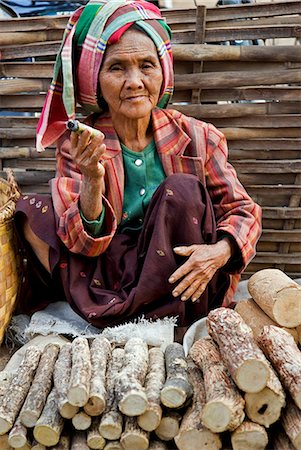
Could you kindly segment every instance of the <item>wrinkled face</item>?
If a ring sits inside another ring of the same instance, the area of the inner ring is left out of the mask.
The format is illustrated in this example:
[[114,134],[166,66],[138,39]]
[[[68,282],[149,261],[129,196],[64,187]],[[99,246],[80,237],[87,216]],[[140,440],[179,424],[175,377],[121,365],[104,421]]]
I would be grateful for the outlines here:
[[99,79],[101,94],[108,104],[110,112],[113,118],[128,119],[139,119],[149,117],[152,109],[156,106],[159,98],[163,78],[162,71],[156,48],[153,42],[148,36],[143,33],[133,29],[129,29],[122,36],[120,40],[116,43],[107,47],[103,63],[99,75]]

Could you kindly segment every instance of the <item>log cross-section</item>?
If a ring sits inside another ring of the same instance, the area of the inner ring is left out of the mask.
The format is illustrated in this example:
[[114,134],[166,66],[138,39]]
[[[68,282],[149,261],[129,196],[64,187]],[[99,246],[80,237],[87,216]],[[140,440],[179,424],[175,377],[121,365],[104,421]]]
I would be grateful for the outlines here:
[[261,350],[255,342],[251,328],[246,324],[238,313],[228,308],[221,307],[211,311],[208,315],[207,322],[207,326],[209,333],[218,345],[223,359],[234,381],[241,390],[245,392],[260,392],[267,384],[269,376],[269,364]]
[[46,446],[54,446],[58,444],[63,428],[64,424],[64,420],[60,414],[58,409],[57,402],[57,395],[56,390],[54,387],[48,396],[44,409],[42,413],[35,426],[33,432],[34,437],[36,441]]

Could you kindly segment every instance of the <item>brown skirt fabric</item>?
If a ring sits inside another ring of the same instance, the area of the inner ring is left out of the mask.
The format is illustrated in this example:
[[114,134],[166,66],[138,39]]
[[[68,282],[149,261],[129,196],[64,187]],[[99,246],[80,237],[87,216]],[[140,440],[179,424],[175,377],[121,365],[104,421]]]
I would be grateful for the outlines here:
[[[187,174],[175,174],[166,178],[156,191],[147,209],[142,230],[137,232],[117,233],[105,253],[96,257],[88,257],[69,252],[57,236],[55,231],[57,218],[54,212],[50,196],[35,195],[25,196],[18,201],[15,219],[16,226],[28,264],[26,278],[28,282],[27,289],[30,294],[20,299],[20,312],[31,313],[43,308],[51,302],[65,299],[77,313],[95,326],[100,328],[113,325],[136,318],[143,315],[147,318],[161,318],[167,316],[179,316],[178,326],[187,326],[206,315],[209,310],[221,305],[225,294],[229,286],[229,275],[221,270],[217,272],[198,301],[194,303],[190,301],[183,302],[178,298],[174,298],[171,293],[174,287],[167,281],[170,276],[186,259],[175,254],[172,249],[177,246],[216,242],[216,227],[212,205],[207,191],[195,176]],[[49,245],[51,274],[47,273],[24,241],[22,230],[25,217],[36,234]]]

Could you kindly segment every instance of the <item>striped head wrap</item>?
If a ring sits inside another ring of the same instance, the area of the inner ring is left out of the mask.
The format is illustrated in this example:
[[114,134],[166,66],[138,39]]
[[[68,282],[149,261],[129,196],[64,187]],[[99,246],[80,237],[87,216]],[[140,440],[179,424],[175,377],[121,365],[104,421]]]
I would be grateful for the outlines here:
[[102,111],[98,94],[98,76],[107,45],[117,42],[125,31],[134,24],[151,38],[156,46],[163,73],[163,82],[157,107],[166,108],[173,91],[173,65],[170,40],[171,36],[170,29],[164,21],[159,10],[155,5],[143,0],[91,0],[87,5],[76,10],[69,19],[55,64],[53,78],[43,108],[37,129],[37,150],[40,151],[57,140],[66,130],[65,122],[75,117],[76,103],[80,103],[87,113]]

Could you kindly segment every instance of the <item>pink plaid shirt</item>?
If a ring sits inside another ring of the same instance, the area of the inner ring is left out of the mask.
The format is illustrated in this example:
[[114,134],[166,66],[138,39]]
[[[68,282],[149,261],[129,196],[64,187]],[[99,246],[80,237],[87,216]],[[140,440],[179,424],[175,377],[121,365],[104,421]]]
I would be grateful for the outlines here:
[[[188,173],[196,175],[208,190],[214,209],[218,232],[230,234],[236,242],[241,252],[242,264],[231,277],[231,284],[224,302],[225,305],[232,301],[240,277],[240,273],[255,255],[255,247],[261,231],[261,209],[248,195],[238,179],[235,170],[228,162],[228,150],[224,135],[212,125],[186,116],[175,110],[162,110],[157,108],[152,111],[152,120],[155,142],[166,176],[176,173]],[[93,116],[89,116],[86,122],[101,130],[105,135],[106,152],[103,156],[103,162],[106,170],[105,177],[106,190],[103,199],[106,209],[106,235],[94,239],[85,230],[79,213],[79,200],[82,176],[69,155],[70,142],[68,134],[63,135],[58,142],[56,176],[51,182],[53,202],[58,219],[57,233],[67,248],[72,252],[94,257],[104,252],[109,245],[121,220],[124,189],[124,173],[121,147],[112,123],[111,117],[107,114],[99,117],[92,123]]]

